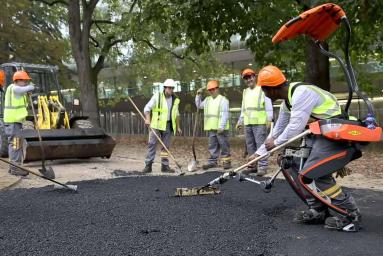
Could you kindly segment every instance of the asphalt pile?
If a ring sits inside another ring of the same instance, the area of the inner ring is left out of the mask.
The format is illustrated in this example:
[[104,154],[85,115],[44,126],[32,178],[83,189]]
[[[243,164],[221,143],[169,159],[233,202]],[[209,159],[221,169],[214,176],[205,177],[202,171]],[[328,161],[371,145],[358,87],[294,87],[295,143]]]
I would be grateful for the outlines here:
[[320,255],[324,254],[353,255],[381,255],[383,232],[383,201],[382,193],[370,191],[354,191],[364,213],[365,230],[353,234],[326,230],[320,225],[308,226],[291,223],[295,211],[304,209],[302,202],[298,199],[284,181],[277,181],[271,193],[265,194],[256,185],[232,180],[221,186],[221,194],[190,197],[174,197],[175,187],[191,187],[203,185],[220,174],[209,173],[207,174],[183,177],[158,177],[150,176],[126,177],[110,180],[98,180],[76,183],[79,187],[79,193],[73,193],[61,190],[55,192],[51,186],[37,189],[19,189],[0,193],[0,255],[7,255]]

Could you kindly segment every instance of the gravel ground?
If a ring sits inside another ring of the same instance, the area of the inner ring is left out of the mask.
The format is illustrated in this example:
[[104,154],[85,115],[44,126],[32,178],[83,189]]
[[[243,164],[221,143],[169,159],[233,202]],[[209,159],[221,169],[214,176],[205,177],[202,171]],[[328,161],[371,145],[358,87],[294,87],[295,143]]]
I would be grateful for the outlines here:
[[308,226],[295,224],[291,221],[295,211],[305,208],[284,181],[278,180],[271,193],[265,194],[254,184],[231,181],[221,186],[221,195],[177,198],[173,196],[176,187],[189,187],[203,185],[220,173],[208,173],[184,177],[148,176],[126,177],[107,180],[98,180],[78,182],[79,192],[53,191],[51,186],[40,188],[8,190],[0,193],[0,255],[280,255],[382,255],[383,247],[383,192],[368,190],[352,190],[363,213],[363,231],[356,233],[348,233],[325,230],[322,225]]

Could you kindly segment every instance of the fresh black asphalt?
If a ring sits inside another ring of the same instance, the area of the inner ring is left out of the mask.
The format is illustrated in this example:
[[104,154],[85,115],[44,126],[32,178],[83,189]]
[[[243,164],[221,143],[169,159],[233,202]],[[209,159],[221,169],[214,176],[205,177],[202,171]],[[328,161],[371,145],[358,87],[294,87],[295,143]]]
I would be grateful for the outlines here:
[[280,255],[383,255],[383,193],[365,190],[352,190],[363,214],[363,230],[358,233],[348,233],[326,230],[320,225],[309,226],[292,223],[294,212],[305,208],[284,181],[277,181],[271,193],[265,194],[255,184],[243,183],[232,180],[221,186],[221,195],[214,195],[177,198],[173,196],[176,187],[190,187],[203,185],[220,174],[207,172],[207,174],[183,177],[125,177],[116,179],[79,182],[79,193],[53,190],[51,186],[37,189],[18,189],[0,193],[0,255]]

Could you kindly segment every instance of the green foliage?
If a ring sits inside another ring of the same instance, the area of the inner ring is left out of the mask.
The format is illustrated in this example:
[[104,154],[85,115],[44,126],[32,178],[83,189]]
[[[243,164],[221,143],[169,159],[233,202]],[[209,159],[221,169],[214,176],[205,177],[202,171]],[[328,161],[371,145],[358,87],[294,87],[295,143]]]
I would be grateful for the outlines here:
[[64,61],[68,59],[69,53],[68,42],[62,36],[60,29],[63,24],[64,19],[62,15],[62,8],[58,6],[42,8],[42,4],[25,0],[12,1],[10,0],[2,0],[3,8],[0,9],[0,45],[2,50],[0,53],[0,62],[19,61],[33,63],[60,65]]
[[[261,66],[271,63],[280,66],[293,76],[301,77],[304,69],[305,38],[301,37],[276,45],[272,45],[271,40],[273,36],[283,24],[309,7],[313,7],[328,2],[326,1],[293,1],[287,0],[263,1],[243,0],[239,1],[219,0],[200,1],[196,0],[170,0],[168,1],[155,1],[155,5],[143,5],[143,11],[140,17],[143,23],[148,16],[151,20],[161,19],[161,32],[169,37],[169,41],[177,45],[187,45],[187,52],[192,52],[198,55],[204,52],[229,49],[231,35],[239,34],[254,54],[257,64]],[[372,58],[381,60],[382,56],[382,31],[381,26],[383,19],[383,1],[376,1],[360,0],[356,1],[333,1],[341,6],[346,12],[351,24],[353,33],[351,44],[351,56],[356,61],[367,60]],[[341,49],[344,44],[344,33],[337,31],[330,39],[330,49]]]

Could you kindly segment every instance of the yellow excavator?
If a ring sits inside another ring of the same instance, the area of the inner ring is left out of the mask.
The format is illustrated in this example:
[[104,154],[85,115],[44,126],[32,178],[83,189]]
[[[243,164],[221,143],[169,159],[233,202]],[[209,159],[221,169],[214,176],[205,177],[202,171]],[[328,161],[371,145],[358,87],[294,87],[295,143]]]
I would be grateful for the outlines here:
[[[5,63],[0,65],[0,69],[4,71],[6,78],[6,85],[11,84],[13,73],[19,70],[26,70],[31,77],[36,89],[30,98],[32,101],[27,119],[23,126],[22,134],[23,138],[24,162],[37,161],[42,160],[42,154],[38,131],[40,132],[45,158],[45,160],[49,160],[71,158],[85,158],[96,157],[109,158],[111,155],[116,143],[112,137],[106,134],[104,130],[91,122],[87,117],[77,114],[73,111],[68,113],[67,109],[73,108],[73,101],[78,102],[78,100],[63,94],[63,90],[59,84],[57,76],[58,70],[57,66],[35,64],[19,63]],[[8,147],[7,138],[4,129],[3,116],[4,96],[6,88],[0,89],[0,157],[8,157]],[[33,115],[32,107],[35,109],[36,116]]]

